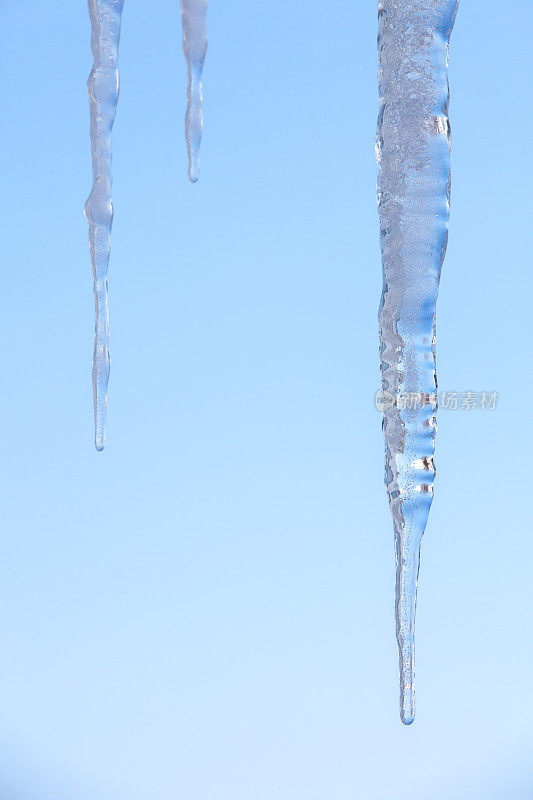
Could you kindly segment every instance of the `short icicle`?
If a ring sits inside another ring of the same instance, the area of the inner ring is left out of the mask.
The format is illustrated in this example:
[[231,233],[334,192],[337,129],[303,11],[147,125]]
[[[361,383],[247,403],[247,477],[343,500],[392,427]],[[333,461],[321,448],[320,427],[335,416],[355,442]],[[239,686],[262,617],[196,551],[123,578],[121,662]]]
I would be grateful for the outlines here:
[[111,138],[119,91],[118,58],[121,18],[124,0],[87,0],[92,28],[91,44],[93,57],[93,65],[87,85],[90,104],[91,124],[90,128],[93,176],[93,186],[85,207],[85,212],[89,225],[90,249],[94,279],[95,313],[95,337],[93,367],[93,379],[95,430],[95,446],[98,451],[104,450],[106,438],[107,391],[110,367],[107,280],[113,210],[111,195],[112,179],[111,171],[112,153]]
[[203,125],[202,102],[202,73],[207,47],[207,0],[180,0],[183,32],[183,49],[188,69],[187,111],[185,121],[185,127],[189,166],[189,178],[192,183],[197,182],[199,175],[199,155]]
[[436,305],[441,269],[447,245],[450,191],[450,128],[448,116],[449,92],[447,69],[449,42],[459,0],[380,0],[378,45],[380,106],[376,147],[378,167],[378,199],[383,270],[383,290],[379,313],[383,422],[385,445],[385,479],[394,526],[396,555],[396,627],[400,666],[400,710],[403,723],[412,724],[415,714],[414,683],[414,635],[420,547],[433,496],[437,395],[436,364]]

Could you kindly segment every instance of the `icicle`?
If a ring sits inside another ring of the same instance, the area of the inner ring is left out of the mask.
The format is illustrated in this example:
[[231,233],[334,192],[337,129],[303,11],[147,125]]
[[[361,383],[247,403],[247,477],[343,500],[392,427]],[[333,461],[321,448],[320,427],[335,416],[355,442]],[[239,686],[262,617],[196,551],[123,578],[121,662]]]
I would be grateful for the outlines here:
[[383,417],[385,445],[385,479],[394,526],[396,553],[396,628],[399,651],[401,695],[400,704],[402,721],[407,725],[414,721],[414,632],[420,547],[433,496],[437,395],[435,359],[436,303],[441,270],[447,244],[450,189],[450,129],[448,115],[449,92],[447,71],[449,41],[459,0],[380,0],[378,49],[380,106],[376,147],[378,166],[378,193],[383,271],[383,290],[379,314]]
[[207,30],[206,17],[208,4],[207,0],[180,0],[183,32],[183,49],[188,69],[188,76],[187,109],[185,125],[189,164],[189,178],[191,182],[197,182],[199,175],[199,153],[201,141],[203,124],[202,107],[202,73],[207,47]]
[[111,193],[112,178],[111,173],[112,150],[111,137],[119,93],[118,52],[121,18],[124,0],[87,0],[92,28],[92,40],[93,67],[87,84],[90,104],[91,124],[90,128],[93,172],[93,186],[85,207],[85,212],[89,225],[90,250],[93,269],[96,322],[93,367],[93,382],[95,425],[95,447],[100,452],[105,446],[106,430],[107,390],[110,366],[109,351],[109,333],[107,291],[107,274],[110,250],[110,238],[113,216]]

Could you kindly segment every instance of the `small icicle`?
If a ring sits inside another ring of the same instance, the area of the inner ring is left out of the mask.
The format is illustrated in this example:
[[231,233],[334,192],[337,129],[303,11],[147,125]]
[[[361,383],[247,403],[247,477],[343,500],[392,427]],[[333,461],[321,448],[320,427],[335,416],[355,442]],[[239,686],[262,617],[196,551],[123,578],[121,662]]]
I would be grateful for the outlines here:
[[197,182],[199,175],[199,154],[202,135],[203,122],[202,109],[202,73],[207,47],[207,23],[206,19],[208,0],[180,0],[183,32],[183,49],[188,69],[187,111],[185,121],[185,127],[189,165],[189,178],[191,182]]
[[447,244],[450,191],[450,129],[448,115],[449,93],[447,70],[449,41],[459,0],[380,0],[378,49],[380,106],[376,147],[378,166],[378,193],[383,271],[383,288],[379,316],[385,450],[385,479],[394,525],[396,549],[396,629],[400,660],[401,720],[410,725],[415,717],[414,680],[414,635],[420,547],[433,496],[437,395],[435,338],[436,306],[441,270]]
[[87,0],[92,28],[91,44],[93,57],[93,65],[87,84],[90,106],[91,123],[90,128],[93,176],[93,186],[85,207],[85,212],[89,225],[90,250],[94,277],[95,315],[95,337],[93,367],[93,383],[95,426],[95,447],[99,452],[104,449],[106,438],[107,391],[110,367],[107,280],[113,210],[111,195],[112,179],[111,171],[112,153],[111,137],[119,91],[118,58],[121,18],[124,0]]

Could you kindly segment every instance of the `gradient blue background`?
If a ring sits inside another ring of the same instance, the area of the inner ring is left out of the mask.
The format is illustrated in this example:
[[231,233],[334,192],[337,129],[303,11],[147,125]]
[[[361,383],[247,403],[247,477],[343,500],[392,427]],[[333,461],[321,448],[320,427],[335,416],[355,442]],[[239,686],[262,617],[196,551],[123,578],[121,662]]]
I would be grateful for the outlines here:
[[92,449],[92,280],[83,207],[91,181],[85,84],[90,67],[88,14],[83,0],[7,0],[0,7],[2,328],[0,622],[0,797],[4,800],[466,800],[530,800],[533,794],[533,606],[529,414],[531,396],[531,60],[526,38],[530,1],[462,3],[452,40],[453,208],[450,240],[439,301],[439,380],[441,389],[500,392],[496,412],[439,412],[436,496],[424,542],[417,633],[417,721],[408,729],[400,724],[393,612],[394,562],[392,529],[383,484],[383,445],[374,396],[378,383],[377,312],[381,281],[375,196],[376,6],[354,0],[211,0],[205,82],[205,129],[199,185],[187,183],[183,125],[186,83],[177,0],[126,0],[120,53],[121,94],[114,138],[114,224],[110,282],[112,345],[108,446],[101,455]]

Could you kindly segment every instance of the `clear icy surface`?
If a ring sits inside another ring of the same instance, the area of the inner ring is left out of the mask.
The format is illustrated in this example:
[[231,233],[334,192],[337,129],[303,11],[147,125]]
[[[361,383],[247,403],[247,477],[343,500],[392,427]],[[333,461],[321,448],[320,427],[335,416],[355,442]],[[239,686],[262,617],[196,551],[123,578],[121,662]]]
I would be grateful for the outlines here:
[[400,709],[402,721],[408,725],[414,721],[414,634],[420,547],[433,496],[437,395],[435,353],[436,305],[441,269],[447,245],[450,191],[450,129],[448,115],[449,92],[447,71],[449,41],[459,0],[380,0],[378,45],[380,106],[376,147],[378,167],[378,202],[383,270],[383,290],[379,314],[386,485],[394,524],[396,555],[396,626],[400,664]]
[[93,175],[93,186],[85,207],[85,211],[89,226],[90,249],[94,279],[95,311],[95,337],[93,367],[93,382],[95,425],[95,446],[98,451],[104,450],[106,434],[107,389],[110,371],[107,278],[113,210],[111,195],[112,181],[111,169],[112,155],[112,132],[119,92],[118,55],[121,18],[124,0],[89,0],[88,4],[92,28],[91,44],[93,57],[93,65],[88,82],[91,122],[90,128]]
[[204,0],[180,0],[183,32],[183,49],[188,69],[187,109],[185,123],[189,165],[189,178],[191,182],[197,182],[199,175],[199,154],[202,135],[203,122],[202,109],[202,73],[207,47],[207,25],[206,20],[208,1]]

